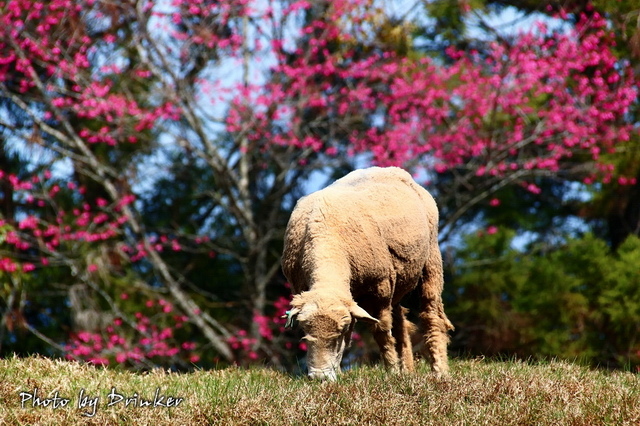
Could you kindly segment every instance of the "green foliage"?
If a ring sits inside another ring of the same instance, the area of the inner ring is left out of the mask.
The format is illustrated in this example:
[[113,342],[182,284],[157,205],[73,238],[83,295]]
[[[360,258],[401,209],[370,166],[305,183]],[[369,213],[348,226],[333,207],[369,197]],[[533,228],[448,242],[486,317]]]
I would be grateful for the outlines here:
[[437,0],[427,4],[427,10],[430,16],[436,19],[436,32],[441,35],[444,39],[453,42],[458,41],[463,37],[466,30],[466,24],[464,18],[466,12],[472,9],[478,8],[483,6],[483,2],[474,0],[462,1]]
[[447,312],[459,331],[454,338],[454,348],[490,355],[513,354],[524,357],[558,357],[566,359],[578,359],[588,363],[620,367],[629,365],[640,366],[640,275],[637,270],[640,263],[640,239],[632,235],[613,253],[605,242],[590,234],[578,239],[574,239],[559,247],[546,248],[538,247],[525,253],[512,248],[515,232],[507,230],[491,235],[482,233],[468,237],[452,270],[447,296]]
[[619,246],[629,234],[638,234],[640,219],[640,205],[637,201],[640,196],[640,186],[636,184],[640,179],[640,135],[633,133],[626,149],[606,156],[607,161],[615,166],[615,179],[609,183],[597,187],[592,190],[592,200],[583,207],[583,215],[594,224],[594,232],[608,240],[614,248]]
[[636,59],[640,58],[640,28],[637,24],[640,13],[640,4],[635,0],[618,0],[614,1],[604,0],[591,0],[591,3],[595,9],[609,16],[613,22],[616,31],[623,43],[619,43],[617,49],[622,56],[628,56],[630,52]]
[[[65,338],[68,331],[70,322],[69,311],[66,301],[66,293],[59,288],[59,280],[67,275],[65,269],[53,265],[47,272],[46,276],[37,270],[32,272],[24,272],[18,268],[13,271],[0,269],[0,356],[11,354],[27,355],[38,353],[45,355],[59,355],[53,345],[44,346],[40,337],[31,332],[29,328],[35,329],[42,335],[47,336],[54,342],[61,341]],[[0,261],[7,261],[6,253],[12,253],[12,248],[6,243],[7,237],[16,230],[11,224],[3,223],[0,227]],[[3,217],[0,213],[0,222]]]

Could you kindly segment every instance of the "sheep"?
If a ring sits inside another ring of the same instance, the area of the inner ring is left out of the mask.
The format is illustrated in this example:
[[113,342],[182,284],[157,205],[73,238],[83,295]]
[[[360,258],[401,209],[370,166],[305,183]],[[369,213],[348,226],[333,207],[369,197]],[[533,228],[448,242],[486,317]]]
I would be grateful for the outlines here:
[[307,355],[308,377],[318,379],[336,380],[344,350],[349,344],[356,319],[369,324],[385,365],[390,371],[414,371],[410,333],[414,325],[406,319],[406,309],[400,305],[401,298],[418,286],[420,290],[421,311],[420,316],[425,332],[425,346],[432,370],[440,377],[448,373],[447,346],[452,325],[445,313],[441,295],[443,288],[443,274],[442,259],[438,244],[438,209],[432,196],[405,171],[396,167],[372,167],[351,172],[331,185],[298,200],[286,228],[281,267],[291,285],[294,295],[287,316],[287,327],[297,320],[304,331],[308,349]]

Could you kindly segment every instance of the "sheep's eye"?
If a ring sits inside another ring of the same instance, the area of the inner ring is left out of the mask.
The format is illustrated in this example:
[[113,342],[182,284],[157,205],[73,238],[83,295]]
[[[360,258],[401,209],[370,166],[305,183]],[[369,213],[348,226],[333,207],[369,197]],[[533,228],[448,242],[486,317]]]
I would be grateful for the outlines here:
[[340,324],[342,324],[342,329],[345,330],[350,326],[352,318],[350,317],[352,316],[346,316],[342,318],[341,319],[339,323]]
[[343,333],[347,332],[350,328],[351,327],[351,323],[352,322],[348,321],[341,327],[342,333]]

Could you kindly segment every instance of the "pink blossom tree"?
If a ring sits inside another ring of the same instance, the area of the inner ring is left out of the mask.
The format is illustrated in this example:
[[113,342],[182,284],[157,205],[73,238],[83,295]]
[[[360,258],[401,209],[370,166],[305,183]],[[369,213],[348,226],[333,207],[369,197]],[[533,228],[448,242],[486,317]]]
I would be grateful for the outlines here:
[[[612,54],[612,38],[601,15],[585,18],[569,33],[551,33],[541,26],[508,41],[494,41],[482,53],[448,49],[445,63],[410,49],[409,22],[395,22],[371,1],[274,2],[177,0],[169,2],[92,2],[8,0],[2,6],[0,37],[0,120],[5,144],[0,164],[3,208],[0,220],[0,275],[10,277],[3,309],[3,329],[21,325],[48,343],[82,359],[157,362],[158,354],[206,357],[232,363],[259,357],[280,365],[291,343],[279,337],[281,323],[268,322],[282,312],[279,260],[282,234],[290,210],[314,172],[347,169],[363,156],[370,164],[403,166],[432,183],[443,210],[443,239],[448,236],[466,213],[483,203],[498,205],[500,188],[518,186],[534,194],[541,191],[535,179],[549,177],[592,184],[612,180],[613,170],[603,154],[619,151],[636,131],[626,116],[637,95],[637,83],[628,65]],[[87,295],[71,306],[75,323],[69,348],[60,346],[23,316],[35,280],[43,284],[54,267],[64,294],[80,291]],[[166,300],[181,320],[202,335],[198,354],[176,340],[152,357],[141,348],[153,341],[173,339],[176,334],[142,330],[133,304],[119,295],[134,292],[153,301]],[[240,279],[229,283],[211,273],[210,263],[236,269]],[[115,333],[113,320],[136,332],[136,338]],[[235,300],[224,300],[207,289],[212,288],[229,290]],[[9,153],[21,158],[19,170],[11,171]],[[23,166],[30,152],[41,157]],[[118,345],[106,348],[111,335]],[[96,332],[114,329],[98,339]]]

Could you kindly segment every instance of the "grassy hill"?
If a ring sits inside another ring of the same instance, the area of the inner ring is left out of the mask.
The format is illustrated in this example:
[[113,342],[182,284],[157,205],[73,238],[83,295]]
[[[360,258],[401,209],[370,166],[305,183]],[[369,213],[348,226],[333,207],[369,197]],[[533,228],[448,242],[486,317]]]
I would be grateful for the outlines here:
[[312,424],[394,425],[398,424],[443,425],[609,425],[640,424],[640,376],[629,372],[604,372],[560,362],[533,365],[521,362],[451,361],[451,378],[439,380],[430,375],[425,364],[420,363],[418,373],[411,375],[390,375],[380,367],[363,367],[347,372],[335,383],[314,382],[267,369],[230,369],[179,374],[160,371],[138,374],[43,358],[11,359],[0,360],[0,425],[38,424],[47,425],[113,424],[170,425],[235,424],[303,425]]

